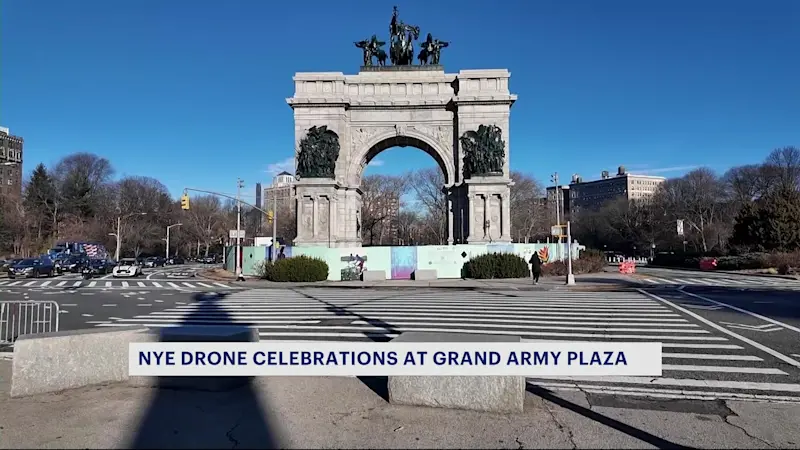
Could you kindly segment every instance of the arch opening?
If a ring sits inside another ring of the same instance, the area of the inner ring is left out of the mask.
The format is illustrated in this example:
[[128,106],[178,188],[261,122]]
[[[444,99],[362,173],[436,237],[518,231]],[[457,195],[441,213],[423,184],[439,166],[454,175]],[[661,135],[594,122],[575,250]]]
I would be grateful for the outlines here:
[[402,148],[411,147],[422,151],[432,157],[444,177],[445,186],[453,184],[453,176],[451,169],[443,157],[440,151],[435,148],[424,140],[411,136],[399,135],[382,139],[370,146],[360,159],[355,175],[359,184],[369,163],[375,159],[381,153],[389,149],[397,147]]

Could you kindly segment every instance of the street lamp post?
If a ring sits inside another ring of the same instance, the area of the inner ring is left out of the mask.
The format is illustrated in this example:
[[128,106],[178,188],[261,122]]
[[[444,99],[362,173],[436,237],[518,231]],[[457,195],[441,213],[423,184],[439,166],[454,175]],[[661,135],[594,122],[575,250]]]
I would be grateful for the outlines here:
[[110,236],[115,236],[116,240],[115,261],[119,261],[120,257],[121,245],[121,226],[122,220],[131,217],[139,215],[147,215],[147,212],[136,212],[138,213],[133,213],[122,216],[117,216],[117,224],[115,233],[109,233]]
[[173,224],[166,227],[166,242],[165,259],[169,260],[170,239],[170,229],[177,226],[181,226],[183,224],[181,223],[175,223],[177,224]]

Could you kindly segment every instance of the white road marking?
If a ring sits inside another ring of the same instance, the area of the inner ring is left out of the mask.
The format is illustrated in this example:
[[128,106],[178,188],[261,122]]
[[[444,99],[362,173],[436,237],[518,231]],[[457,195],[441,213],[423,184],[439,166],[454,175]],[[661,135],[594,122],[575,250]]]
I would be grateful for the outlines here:
[[111,281],[107,281],[106,283],[105,281],[105,287],[112,287],[113,285]]
[[601,380],[596,377],[537,377],[537,379],[561,379],[565,380],[590,382],[594,381],[601,382],[609,382],[629,384],[649,385],[654,386],[659,385],[710,388],[716,388],[739,389],[749,391],[769,391],[800,392],[800,384],[729,381],[702,379],[683,379],[622,376],[618,377],[603,377]]
[[92,314],[88,314],[85,313],[80,315],[82,315],[82,317],[93,317],[93,315]]
[[779,369],[771,368],[758,368],[750,367],[728,366],[707,366],[685,365],[676,365],[662,364],[662,370],[667,371],[679,371],[702,372],[740,373],[764,374],[779,375],[787,375],[789,374]]
[[0,281],[0,285],[4,285],[10,281]]
[[62,309],[58,312],[61,314],[66,314],[70,312],[68,310],[64,310]]
[[137,285],[140,287],[146,287],[146,284],[143,282],[139,281],[138,283],[137,281]]
[[28,287],[26,286],[31,286],[37,283],[37,281],[30,281],[23,285],[25,286]]
[[60,287],[66,285],[67,283],[67,281],[61,281],[57,283],[56,286]]
[[770,323],[756,326],[756,325],[739,324],[735,323],[723,322],[719,322],[731,328],[753,331],[762,332],[770,332],[784,330],[782,328]]
[[138,307],[151,307],[152,305],[153,304],[145,303],[143,304],[137,304]]
[[218,283],[214,282],[213,284],[220,287],[227,288],[230,286],[224,285],[226,284]]
[[[775,350],[732,331],[718,324],[680,306],[663,298],[640,289],[636,290],[666,304],[693,317],[701,322],[752,346],[773,356],[787,363],[796,367],[800,367],[800,362],[797,361]],[[686,293],[691,295],[691,293]]]
[[715,305],[725,307],[751,316],[782,327],[796,332],[800,334],[800,328],[796,327],[756,313],[734,306],[699,295],[684,291],[680,291],[693,297],[715,304]]
[[162,303],[165,301],[158,299],[154,300],[156,303]]
[[[129,283],[126,281],[122,281],[121,283],[122,287],[126,288],[129,287]],[[107,286],[110,286],[108,283]]]
[[76,304],[68,303],[65,303],[61,304],[61,306],[70,307],[75,307],[78,305]]
[[47,286],[53,282],[51,281],[45,281],[41,283],[40,287],[44,287]]
[[95,281],[93,281],[89,283],[88,287],[91,288],[95,287],[97,284],[97,282]]
[[186,286],[190,288],[195,288],[195,286],[189,283],[185,282],[181,283],[185,286]]
[[645,281],[652,284],[659,284],[658,281],[653,280],[648,278],[644,279],[644,281]]
[[[73,283],[73,287],[79,287],[83,284],[82,283],[81,281],[77,281]],[[89,285],[89,287],[91,287],[97,283],[95,282],[91,282]]]
[[156,287],[160,288],[163,286],[159,283],[154,281],[151,283]]
[[104,321],[87,321],[84,323],[91,324],[107,324],[112,322],[110,320],[106,320]]
[[181,289],[181,287],[176,284],[172,282],[167,282],[167,284],[176,289]]
[[712,305],[702,305],[688,304],[684,304],[682,305],[688,308],[702,310],[717,310],[721,309],[721,307]]
[[116,304],[103,304],[102,307],[115,307],[118,305]]
[[197,284],[203,287],[209,288],[213,288],[214,287],[210,285],[205,283],[199,282],[197,282]]
[[711,354],[680,353],[662,353],[662,358],[679,359],[698,359],[713,360],[736,361],[764,361],[760,357],[748,355]]
[[9,286],[14,286],[18,285],[22,283],[22,281],[16,281],[9,283],[8,287]]

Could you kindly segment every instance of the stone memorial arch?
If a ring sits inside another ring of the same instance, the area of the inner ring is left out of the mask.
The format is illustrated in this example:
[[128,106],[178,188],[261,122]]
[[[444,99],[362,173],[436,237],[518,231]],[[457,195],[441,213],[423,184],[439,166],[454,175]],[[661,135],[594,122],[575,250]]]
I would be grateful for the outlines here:
[[[450,75],[438,64],[440,49],[448,44],[428,36],[419,53],[420,65],[413,65],[413,41],[420,29],[398,22],[396,8],[390,29],[392,66],[384,66],[386,55],[376,37],[355,44],[364,51],[364,65],[356,76],[337,72],[297,73],[294,77],[295,95],[287,100],[294,112],[297,181],[294,188],[297,216],[297,236],[295,246],[361,247],[361,180],[365,166],[383,150],[397,146],[415,147],[433,156],[444,174],[443,201],[447,201],[448,221],[448,243],[496,243],[511,242],[510,218],[509,135],[509,114],[516,97],[508,91],[510,74],[506,69],[465,70]],[[372,57],[381,65],[372,66]]]

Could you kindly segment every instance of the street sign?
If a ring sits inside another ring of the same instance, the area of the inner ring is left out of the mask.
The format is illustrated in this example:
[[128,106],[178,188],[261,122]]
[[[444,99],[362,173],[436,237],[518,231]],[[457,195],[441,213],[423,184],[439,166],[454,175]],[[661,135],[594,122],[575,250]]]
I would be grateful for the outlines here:
[[679,236],[683,236],[684,234],[684,220],[680,219],[679,218],[676,222],[677,234]]
[[[231,230],[229,232],[229,238],[232,239],[237,239],[237,230]],[[244,239],[245,237],[245,230],[241,229],[243,230],[238,230],[239,231],[238,236],[239,239]]]
[[551,235],[557,237],[563,236],[562,235],[562,225],[555,225],[551,227]]

